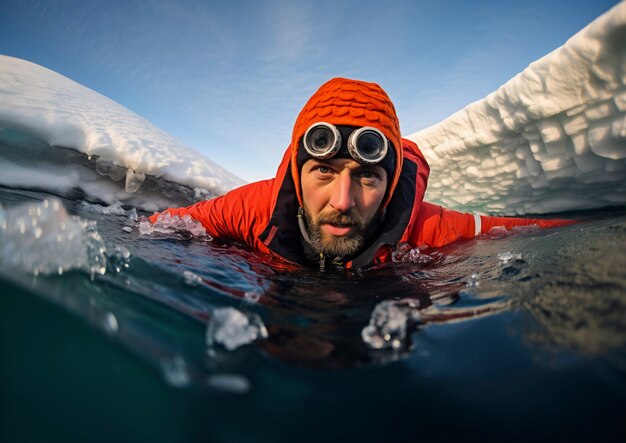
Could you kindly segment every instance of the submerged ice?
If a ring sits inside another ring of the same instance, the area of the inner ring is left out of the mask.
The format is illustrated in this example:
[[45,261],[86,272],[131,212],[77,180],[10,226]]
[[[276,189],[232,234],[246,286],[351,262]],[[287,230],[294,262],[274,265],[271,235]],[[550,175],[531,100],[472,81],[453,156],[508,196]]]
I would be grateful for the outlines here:
[[251,383],[247,378],[238,374],[215,374],[208,377],[207,381],[207,385],[212,388],[225,392],[233,394],[245,394],[251,389]]
[[171,357],[161,359],[161,367],[164,379],[172,386],[179,388],[183,388],[188,386],[190,382],[190,376],[186,361],[181,355],[176,355]]
[[96,222],[69,215],[62,204],[57,198],[37,203],[28,204],[6,209],[0,209],[0,262],[3,270],[20,270],[35,274],[60,274],[69,270],[82,270],[92,274],[105,274],[107,267],[105,242],[97,230]]
[[506,252],[498,253],[497,256],[498,260],[500,261],[502,265],[508,265],[518,260],[522,260],[522,254],[509,252],[508,251]]
[[206,341],[210,351],[216,345],[220,345],[230,351],[234,350],[244,345],[249,344],[258,339],[268,338],[268,334],[267,330],[260,316],[254,313],[245,313],[234,308],[229,307],[215,309],[209,322],[206,333]]
[[399,350],[405,346],[407,337],[407,327],[410,321],[414,322],[419,320],[418,302],[416,300],[394,301],[387,300],[380,303],[376,306],[371,315],[369,324],[362,331],[362,339],[370,348],[378,350],[384,349]]

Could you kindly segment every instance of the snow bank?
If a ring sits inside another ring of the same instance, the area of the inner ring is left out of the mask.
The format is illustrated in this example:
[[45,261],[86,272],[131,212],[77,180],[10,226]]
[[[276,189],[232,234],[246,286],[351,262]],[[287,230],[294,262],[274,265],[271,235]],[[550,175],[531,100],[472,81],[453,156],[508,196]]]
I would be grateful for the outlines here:
[[621,2],[570,39],[561,47],[532,64],[497,90],[481,100],[471,104],[438,124],[408,136],[420,146],[432,169],[426,199],[446,206],[468,211],[501,214],[545,213],[626,204],[626,2]]
[[[167,195],[168,182],[183,185],[191,190],[191,198],[218,195],[243,183],[239,178],[184,145],[149,122],[113,101],[71,80],[41,66],[11,57],[0,55],[0,184],[10,186],[48,188],[64,195],[71,189],[111,205],[118,202],[133,204],[148,210],[181,201],[180,196]],[[148,177],[153,181],[152,190],[162,198],[151,195],[138,198],[138,192]],[[83,154],[83,159],[55,147],[69,148]]]

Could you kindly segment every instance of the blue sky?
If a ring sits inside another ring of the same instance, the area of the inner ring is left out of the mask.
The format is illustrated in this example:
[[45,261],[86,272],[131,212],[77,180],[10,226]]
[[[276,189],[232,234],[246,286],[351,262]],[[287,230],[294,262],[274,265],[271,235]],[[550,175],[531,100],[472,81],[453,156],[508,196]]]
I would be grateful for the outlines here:
[[148,0],[0,0],[0,53],[29,60],[52,69],[124,105],[247,181],[271,177],[290,139],[294,119],[306,100],[326,79],[341,76],[376,82],[385,88],[396,105],[404,135],[439,122],[466,105],[487,95],[535,60],[558,47],[587,24],[619,2],[615,1],[591,0],[462,1],[434,0],[378,1],[309,1],[287,0],[252,1]]

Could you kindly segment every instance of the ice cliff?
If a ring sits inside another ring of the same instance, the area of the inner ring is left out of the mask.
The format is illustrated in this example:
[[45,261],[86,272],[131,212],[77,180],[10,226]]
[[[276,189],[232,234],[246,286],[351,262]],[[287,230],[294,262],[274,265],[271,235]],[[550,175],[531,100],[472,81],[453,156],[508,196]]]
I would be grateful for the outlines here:
[[432,169],[426,199],[446,206],[468,211],[506,215],[555,212],[626,204],[626,2],[621,2],[571,38],[562,46],[532,64],[498,89],[481,100],[473,103],[438,124],[407,136],[420,146]]
[[[82,196],[109,204],[126,203],[148,210],[208,196],[218,195],[243,183],[241,179],[181,143],[143,118],[111,100],[55,72],[30,62],[6,56],[0,56],[0,185],[49,190],[61,195]],[[121,182],[116,187],[112,182]]]

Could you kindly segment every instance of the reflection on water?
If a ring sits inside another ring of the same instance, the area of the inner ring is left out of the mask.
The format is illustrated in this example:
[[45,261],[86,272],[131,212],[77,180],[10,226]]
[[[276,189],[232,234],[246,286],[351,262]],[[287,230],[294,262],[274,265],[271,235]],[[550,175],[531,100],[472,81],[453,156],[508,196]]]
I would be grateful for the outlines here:
[[615,361],[621,368],[626,368],[626,220],[606,221],[599,225],[582,227],[574,233],[578,242],[560,242],[551,257],[541,285],[536,288],[536,292],[524,298],[522,304],[538,324],[527,327],[526,337],[530,342],[556,349],[568,349],[592,357],[605,357]]
[[600,356],[612,351],[621,351],[624,360],[626,347],[626,324],[624,296],[626,289],[620,286],[588,286],[556,283],[544,286],[530,302],[524,305],[542,327],[528,331],[527,338],[534,343],[545,344],[558,348],[566,348],[593,356]]

